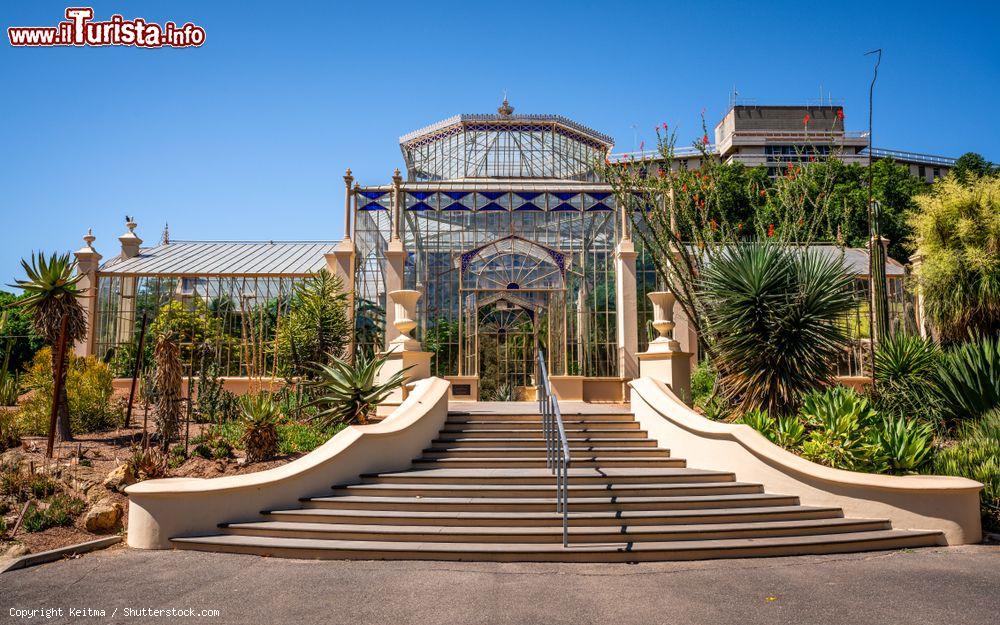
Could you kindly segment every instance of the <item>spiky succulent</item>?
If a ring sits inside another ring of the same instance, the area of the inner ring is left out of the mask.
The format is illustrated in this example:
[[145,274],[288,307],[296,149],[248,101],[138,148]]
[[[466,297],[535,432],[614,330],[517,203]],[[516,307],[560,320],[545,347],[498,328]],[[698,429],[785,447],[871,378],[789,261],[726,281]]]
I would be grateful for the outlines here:
[[353,363],[332,356],[329,365],[318,365],[316,369],[316,379],[311,385],[316,396],[308,405],[320,409],[312,418],[321,428],[330,428],[339,424],[366,423],[373,414],[377,405],[406,382],[405,370],[397,372],[382,382],[376,382],[378,372],[387,359],[385,353],[368,356],[359,351]]
[[257,462],[269,460],[277,455],[279,446],[277,426],[282,417],[280,407],[271,394],[266,392],[241,396],[239,403],[241,413],[239,424],[242,430],[241,442],[246,453],[247,462]]
[[31,312],[33,324],[37,334],[53,345],[58,343],[63,315],[68,315],[67,336],[68,345],[86,337],[86,320],[85,313],[78,299],[85,292],[77,286],[83,275],[74,275],[76,263],[70,259],[70,254],[52,254],[48,257],[43,253],[32,254],[30,263],[22,258],[21,263],[26,275],[26,279],[18,279],[13,285],[23,290],[26,295],[18,304]]

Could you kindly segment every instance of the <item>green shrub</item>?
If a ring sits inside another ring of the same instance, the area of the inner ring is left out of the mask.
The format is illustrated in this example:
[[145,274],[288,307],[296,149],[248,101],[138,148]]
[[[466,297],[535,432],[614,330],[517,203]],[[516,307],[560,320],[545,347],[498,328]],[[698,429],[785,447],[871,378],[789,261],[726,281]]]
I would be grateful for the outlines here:
[[938,392],[941,398],[943,414],[950,423],[955,424],[966,419],[975,419],[1000,406],[1000,340],[987,337],[976,341],[966,343],[946,353],[938,369]]
[[275,341],[279,364],[284,375],[291,376],[313,375],[313,363],[327,363],[332,356],[341,356],[349,341],[353,325],[348,310],[348,299],[340,278],[322,269],[311,278],[296,283],[288,311],[277,330]]
[[336,427],[331,429],[321,429],[309,423],[293,422],[283,424],[278,426],[279,448],[280,454],[287,455],[301,453],[308,453],[329,440],[332,436],[345,426]]
[[787,449],[797,449],[801,444],[806,434],[806,430],[805,426],[797,416],[790,415],[783,417],[779,417],[775,422],[772,432],[771,440],[776,444]]
[[83,500],[63,494],[55,494],[48,501],[48,507],[44,509],[37,504],[30,504],[22,522],[26,532],[40,532],[51,527],[72,525],[75,518],[81,514],[87,505]]
[[214,365],[202,370],[197,381],[195,421],[203,423],[217,423],[234,420],[239,416],[238,398],[232,393],[225,390],[223,381],[216,373],[216,367]]
[[233,447],[227,440],[218,437],[212,444],[211,449],[212,458],[219,460],[225,459],[234,458]]
[[712,393],[716,390],[717,372],[707,359],[697,365],[691,375],[692,402],[694,406],[701,409],[706,417],[712,419],[717,419],[721,417],[725,408],[725,402],[719,393]]
[[213,454],[212,455],[212,450],[207,444],[201,443],[192,448],[190,455],[200,457],[206,459],[211,459]]
[[1000,408],[990,412],[977,422],[969,422],[962,425],[959,430],[959,439],[957,444],[940,451],[934,459],[932,472],[936,474],[959,476],[975,480],[985,484],[981,496],[981,507],[984,527],[993,531],[1000,531]]
[[[112,372],[107,365],[92,357],[81,358],[70,354],[66,383],[71,427],[74,432],[83,433],[107,430],[120,423],[123,417],[121,405],[113,401]],[[37,352],[24,379],[25,388],[33,392],[22,402],[18,415],[18,427],[24,435],[47,435],[51,408],[52,391],[51,348],[45,348]]]

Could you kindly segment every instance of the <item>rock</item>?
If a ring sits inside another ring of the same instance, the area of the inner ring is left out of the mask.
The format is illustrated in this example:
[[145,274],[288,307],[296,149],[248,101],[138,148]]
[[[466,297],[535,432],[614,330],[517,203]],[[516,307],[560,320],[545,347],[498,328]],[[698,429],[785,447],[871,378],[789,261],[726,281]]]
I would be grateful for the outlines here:
[[31,553],[31,550],[26,546],[22,544],[14,544],[4,552],[4,557],[11,558],[18,558]]
[[125,464],[121,464],[109,473],[107,477],[103,482],[104,486],[110,490],[121,492],[126,487],[133,484],[137,481]]
[[[63,477],[63,481],[72,489],[88,495],[97,486],[103,483],[106,478],[99,470],[92,467],[77,465],[70,471],[64,473]],[[102,489],[96,489],[98,493],[105,494]]]
[[120,529],[123,515],[123,508],[120,503],[112,502],[107,499],[103,499],[92,506],[87,512],[84,517],[84,525],[87,531],[94,533],[112,533]]

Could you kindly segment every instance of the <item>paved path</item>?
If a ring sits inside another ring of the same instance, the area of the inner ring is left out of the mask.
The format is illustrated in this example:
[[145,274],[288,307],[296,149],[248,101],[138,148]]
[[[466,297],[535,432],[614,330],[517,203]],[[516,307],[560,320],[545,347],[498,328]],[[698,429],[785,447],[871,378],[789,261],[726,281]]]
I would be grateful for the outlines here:
[[[0,576],[0,622],[63,623],[190,622],[249,625],[287,622],[294,623],[419,625],[497,623],[517,625],[654,623],[664,625],[729,623],[862,624],[996,624],[1000,608],[1000,547],[969,546],[897,552],[808,557],[628,565],[611,565],[302,561],[192,552],[146,552],[118,549]],[[83,619],[69,616],[20,620],[9,616],[9,608],[103,608],[109,618]],[[123,618],[124,608],[219,609],[218,618]]]

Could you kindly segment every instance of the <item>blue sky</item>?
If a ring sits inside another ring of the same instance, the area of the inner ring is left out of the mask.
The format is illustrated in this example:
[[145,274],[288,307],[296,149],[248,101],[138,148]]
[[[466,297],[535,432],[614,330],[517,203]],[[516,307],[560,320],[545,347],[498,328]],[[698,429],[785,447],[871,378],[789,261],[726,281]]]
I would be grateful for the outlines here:
[[[107,257],[117,252],[125,213],[136,216],[141,237],[155,242],[167,221],[174,238],[267,239],[336,239],[342,235],[343,170],[350,166],[363,184],[386,181],[401,161],[397,140],[403,133],[460,112],[494,112],[505,89],[518,112],[561,113],[615,137],[619,151],[653,139],[652,126],[664,121],[679,129],[682,143],[698,137],[701,110],[713,125],[725,111],[732,88],[760,103],[800,103],[826,94],[845,103],[848,130],[864,129],[872,60],[862,53],[878,46],[885,50],[876,94],[875,145],[952,156],[973,150],[1000,162],[1000,125],[994,108],[1000,100],[1000,12],[997,2],[924,3],[920,2],[506,2],[96,2],[92,2],[98,20],[117,13],[161,23],[191,21],[206,28],[207,44],[197,49],[77,48],[14,48],[0,41],[0,215],[0,280],[6,284],[21,273],[16,261],[36,250],[76,250],[88,226],[97,234],[96,248]],[[55,25],[68,4],[25,0],[5,2],[0,9],[1,26]]]

